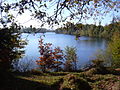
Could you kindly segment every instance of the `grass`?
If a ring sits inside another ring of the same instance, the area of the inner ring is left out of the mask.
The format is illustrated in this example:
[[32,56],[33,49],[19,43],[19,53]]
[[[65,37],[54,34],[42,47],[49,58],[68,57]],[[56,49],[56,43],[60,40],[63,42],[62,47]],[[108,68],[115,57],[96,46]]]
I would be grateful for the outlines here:
[[94,74],[92,70],[92,74],[90,71],[91,70],[84,72],[55,72],[47,73],[35,72],[35,71],[31,73],[30,72],[26,73],[19,73],[13,72],[15,73],[0,72],[0,90],[120,90],[120,75],[107,74],[101,75],[103,74]]
[[[95,82],[90,82],[91,86],[92,86],[93,90],[95,89],[96,90],[120,90],[120,76],[118,76],[110,74],[105,74],[107,75],[93,75],[90,79],[94,81]],[[118,89],[113,89],[115,87]]]
[[33,75],[29,77],[21,76],[17,76],[17,78],[24,79],[24,80],[28,80],[36,82],[43,83],[43,84],[51,86],[56,84],[56,83],[60,82],[63,77],[64,76],[51,76],[47,75],[49,76],[43,76]]

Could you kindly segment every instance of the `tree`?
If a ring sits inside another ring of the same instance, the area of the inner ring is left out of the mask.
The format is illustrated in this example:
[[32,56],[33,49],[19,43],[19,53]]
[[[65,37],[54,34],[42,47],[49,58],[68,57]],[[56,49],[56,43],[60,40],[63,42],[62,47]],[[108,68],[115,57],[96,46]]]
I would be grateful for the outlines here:
[[66,58],[65,65],[65,69],[66,71],[70,71],[75,70],[73,71],[77,70],[77,58],[76,49],[74,47],[70,47],[68,45],[65,49],[65,60]]
[[113,24],[113,20],[111,24],[104,26],[104,29],[102,33],[100,33],[101,36],[105,38],[108,38],[109,40],[108,46],[106,50],[105,51],[101,51],[96,54],[96,59],[98,60],[102,60],[105,62],[103,64],[108,67],[119,68],[120,66],[120,58],[119,60],[120,56],[119,58],[120,54],[120,28],[119,30],[120,26],[120,22],[118,19],[116,22],[115,20]]
[[42,37],[41,35],[39,42],[39,44],[40,52],[39,50],[40,54],[40,58],[39,56],[40,60],[35,61],[38,63],[36,64],[40,66],[39,67],[43,72],[51,70],[55,69],[53,70],[60,71],[58,70],[62,67],[59,67],[64,63],[62,62],[63,56],[62,50],[58,47],[54,49],[53,50],[51,45],[53,44],[49,43],[46,43],[44,44]]
[[[47,23],[51,25],[52,24],[59,24],[59,22],[63,22],[68,19],[66,18],[74,19],[78,19],[80,21],[82,19],[88,19],[93,16],[93,17],[97,19],[97,16],[103,16],[107,14],[105,13],[109,13],[109,12],[114,10],[114,11],[118,12],[120,7],[120,1],[118,0],[22,0],[16,1],[12,3],[10,3],[6,0],[3,3],[3,0],[1,0],[0,5],[1,13],[5,12],[6,13],[10,13],[11,10],[15,11],[19,14],[21,15],[21,14],[25,13],[26,10],[29,10],[34,18],[38,19],[43,22],[43,24]],[[55,3],[54,5],[55,7],[53,13],[54,14],[50,14],[49,12],[46,12],[52,8],[49,8],[52,3],[52,6],[54,2]],[[66,16],[64,15],[64,11],[66,11],[68,12],[68,16]],[[0,20],[4,23],[4,19]],[[11,20],[8,17],[9,21]],[[15,17],[14,14],[13,16]]]
[[11,67],[12,65],[11,64],[14,60],[18,60],[22,55],[24,52],[24,51],[19,49],[23,48],[26,43],[25,41],[21,40],[20,31],[21,28],[19,24],[18,26],[15,21],[15,17],[11,14],[9,13],[12,6],[9,5],[11,4],[7,4],[6,1],[7,0],[2,1],[4,0],[1,0],[0,3],[0,71],[8,71]]
[[112,56],[112,66],[115,68],[120,68],[120,33],[117,32],[116,34],[115,32],[112,38],[112,40],[109,44],[107,49],[109,54],[110,53]]
[[5,71],[10,69],[11,67],[11,62],[12,64],[13,60],[15,60],[19,59],[24,52],[23,50],[19,50],[24,47],[25,43],[25,41],[21,41],[20,36],[20,34],[18,33],[14,33],[18,30],[17,28],[13,28],[14,26],[13,27],[0,29],[0,70],[4,70]]
[[[111,39],[115,32],[116,34],[116,32],[119,33],[120,32],[119,27],[120,29],[120,21],[118,17],[114,18],[116,17],[114,17],[110,24],[105,26],[104,25],[104,30],[101,34],[102,37],[107,37],[105,38]],[[117,18],[118,18],[118,19],[117,20]]]

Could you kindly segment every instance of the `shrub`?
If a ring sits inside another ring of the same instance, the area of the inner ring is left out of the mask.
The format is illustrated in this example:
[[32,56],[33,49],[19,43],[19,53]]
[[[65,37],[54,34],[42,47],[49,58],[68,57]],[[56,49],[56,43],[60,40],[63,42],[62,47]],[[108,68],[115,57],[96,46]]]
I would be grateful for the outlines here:
[[98,72],[96,68],[92,68],[87,71],[83,73],[88,76],[91,75],[99,73]]
[[77,59],[76,48],[67,46],[65,49],[65,57],[66,61],[64,65],[65,72],[66,71],[74,71],[72,70],[76,71],[77,69]]
[[104,67],[103,64],[103,60],[97,59],[93,60],[92,61],[93,65],[97,68]]
[[61,90],[90,90],[91,88],[88,83],[88,82],[84,80],[84,79],[72,74],[69,74],[64,77],[64,81],[62,85],[61,86]]

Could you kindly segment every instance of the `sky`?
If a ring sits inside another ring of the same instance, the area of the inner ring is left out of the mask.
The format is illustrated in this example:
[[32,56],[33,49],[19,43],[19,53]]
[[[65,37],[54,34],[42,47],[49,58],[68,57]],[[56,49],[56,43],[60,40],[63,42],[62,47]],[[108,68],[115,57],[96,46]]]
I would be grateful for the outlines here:
[[[40,27],[42,23],[43,22],[38,21],[40,20],[35,19],[29,15],[31,15],[31,12],[27,10],[26,12],[21,15],[17,15],[16,20],[16,22],[17,20],[19,24],[24,26],[25,27],[29,27],[31,25],[34,27],[39,28],[40,28]],[[98,25],[101,20],[101,25],[104,25],[102,26],[109,24],[110,24],[111,20],[112,22],[113,16],[119,16],[120,14],[120,9],[118,13],[117,13],[114,11],[112,11],[105,16],[104,15],[104,20],[103,18],[102,20],[100,15],[97,20],[93,20],[92,16],[91,18],[86,20],[84,19],[81,20],[80,23],[87,24],[94,24]],[[50,14],[48,15],[52,15],[54,11],[55,8],[56,10],[56,7],[55,2],[51,2],[50,4],[47,4],[49,9],[46,11]],[[55,29],[61,27],[63,23],[60,23],[60,25],[53,25],[55,26],[51,28],[49,25],[45,24],[43,27],[43,28],[50,29]],[[65,10],[62,12],[64,16],[68,16],[69,14],[69,12]],[[70,20],[69,17],[66,21],[66,22],[69,21],[76,23],[78,21],[76,20]],[[6,0],[10,3],[11,3],[15,2],[20,0]],[[16,12],[15,11],[11,11],[12,14],[15,15],[16,15]],[[57,0],[53,0],[55,1]]]
[[[24,26],[29,27],[31,25],[38,28],[41,26],[42,22],[38,21],[40,20],[35,19],[28,15],[31,13],[28,11],[27,11],[22,15],[17,17],[17,22],[18,20],[20,24]],[[103,18],[105,19],[101,19],[93,20],[93,18],[86,20],[82,19],[80,23],[87,24],[94,24],[98,25],[99,23],[99,21],[101,21],[101,25],[105,26],[106,25],[110,24],[113,18],[114,14],[112,13],[108,14]],[[62,23],[59,24],[61,25],[54,25],[53,29],[54,28],[55,29],[62,26]],[[45,28],[49,29],[51,27],[49,25],[46,25],[42,27]],[[72,20],[70,21],[75,23],[78,21],[76,20]],[[120,13],[116,13],[115,15],[118,15],[116,16],[120,15]],[[69,21],[71,20],[66,20]]]

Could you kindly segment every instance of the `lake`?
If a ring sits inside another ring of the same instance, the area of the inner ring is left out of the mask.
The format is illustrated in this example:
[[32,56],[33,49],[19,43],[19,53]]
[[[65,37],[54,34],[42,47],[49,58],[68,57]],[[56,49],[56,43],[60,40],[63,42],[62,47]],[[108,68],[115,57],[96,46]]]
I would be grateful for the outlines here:
[[[107,45],[107,41],[105,39],[99,38],[95,38],[83,36],[82,36],[78,38],[80,39],[76,40],[74,35],[58,34],[57,34],[53,32],[48,32],[43,34],[45,35],[44,39],[44,42],[47,43],[52,43],[54,48],[59,46],[63,51],[65,47],[68,46],[76,47],[77,51],[78,62],[77,63],[78,67],[81,67],[87,63],[92,59],[93,59],[95,53],[100,49],[105,50]],[[25,55],[19,62],[19,68],[22,67],[22,68],[27,66],[31,69],[32,68],[36,68],[37,66],[35,62],[35,61],[39,59],[38,57],[40,57],[38,45],[39,45],[39,42],[38,42],[41,35],[44,35],[41,33],[33,34],[29,34],[26,33],[22,34],[22,38],[28,40],[28,45],[26,45],[24,49],[25,51]]]

